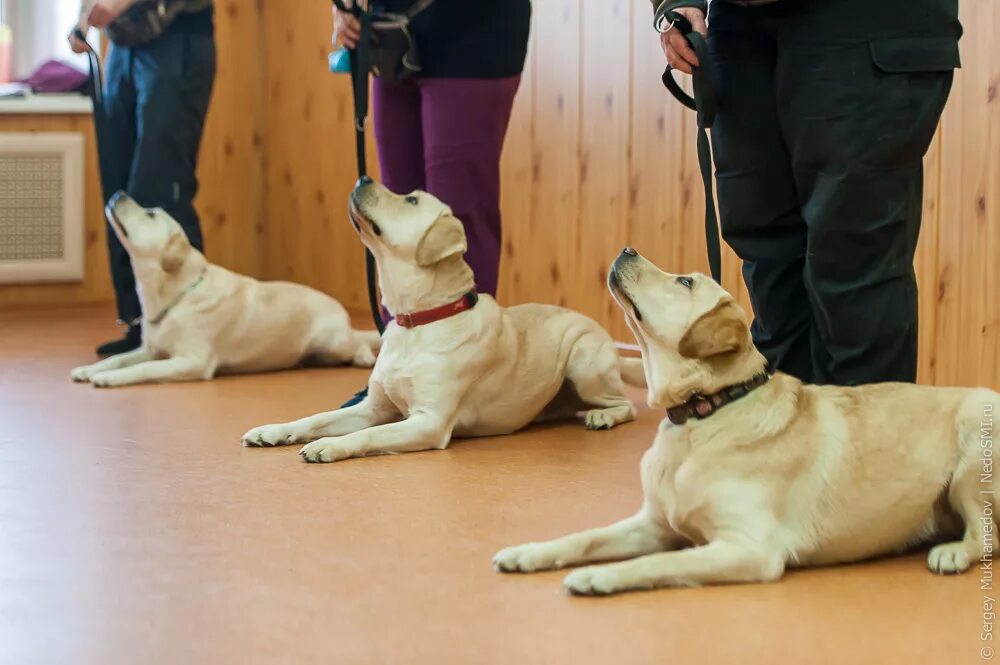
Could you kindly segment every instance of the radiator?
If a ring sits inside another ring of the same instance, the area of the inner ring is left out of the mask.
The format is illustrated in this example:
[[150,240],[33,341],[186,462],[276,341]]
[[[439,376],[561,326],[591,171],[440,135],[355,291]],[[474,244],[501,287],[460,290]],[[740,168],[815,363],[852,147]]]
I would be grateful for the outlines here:
[[82,281],[84,270],[84,137],[77,133],[0,133],[0,283],[59,281],[58,282]]

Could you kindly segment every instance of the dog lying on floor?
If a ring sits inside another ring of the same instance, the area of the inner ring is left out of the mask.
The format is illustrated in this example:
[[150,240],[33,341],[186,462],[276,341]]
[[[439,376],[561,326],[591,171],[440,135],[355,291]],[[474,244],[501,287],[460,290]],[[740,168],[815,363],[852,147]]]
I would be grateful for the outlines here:
[[640,466],[644,500],[637,514],[615,524],[550,541],[505,548],[493,558],[497,570],[529,572],[611,560],[627,561],[578,569],[565,577],[565,586],[575,594],[603,594],[660,587],[778,580],[786,568],[849,562],[905,550],[923,542],[940,542],[929,551],[928,568],[937,573],[961,573],[981,558],[994,528],[992,512],[984,514],[984,500],[993,501],[992,467],[984,469],[980,461],[981,427],[1000,406],[1000,394],[986,389],[941,388],[889,383],[848,388],[806,385],[780,372],[768,378],[763,357],[752,344],[745,315],[733,298],[708,276],[666,274],[629,248],[613,264],[608,284],[642,350],[650,405],[668,412]]
[[110,200],[106,213],[113,229],[128,252],[135,272],[143,314],[143,342],[141,348],[71,370],[71,379],[106,388],[140,383],[210,379],[218,373],[256,372],[289,368],[305,362],[327,365],[352,364],[359,367],[372,367],[381,342],[378,333],[352,330],[347,312],[336,300],[312,288],[285,282],[261,282],[212,264],[190,244],[180,225],[161,209],[145,209],[121,191]]
[[530,305],[502,308],[490,296],[475,294],[472,271],[462,257],[467,247],[463,225],[442,202],[424,192],[400,196],[364,177],[351,195],[350,218],[362,240],[375,256],[385,308],[396,315],[384,333],[383,347],[369,381],[367,397],[357,405],[287,423],[258,427],[244,434],[243,445],[258,446],[309,443],[299,453],[309,462],[332,462],[353,457],[446,448],[452,438],[508,434],[540,420],[574,416],[581,411],[589,429],[609,428],[634,419],[635,409],[623,393],[623,378],[642,384],[641,360],[620,358],[609,334],[590,318],[556,306]]

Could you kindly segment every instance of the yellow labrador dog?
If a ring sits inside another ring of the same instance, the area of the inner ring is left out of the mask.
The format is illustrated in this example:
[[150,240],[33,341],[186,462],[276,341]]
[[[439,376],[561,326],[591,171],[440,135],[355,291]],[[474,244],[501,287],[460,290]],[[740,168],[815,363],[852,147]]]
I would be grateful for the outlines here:
[[375,256],[384,304],[395,317],[385,330],[382,350],[369,381],[367,397],[357,405],[292,422],[255,428],[243,436],[244,445],[259,446],[306,443],[300,454],[309,462],[330,462],[367,455],[445,449],[452,438],[508,434],[536,421],[581,413],[588,429],[608,428],[634,419],[635,409],[623,393],[622,372],[641,383],[641,362],[637,359],[620,359],[609,334],[590,318],[556,306],[530,305],[502,308],[489,295],[476,296],[472,271],[463,259],[467,241],[462,224],[442,202],[422,191],[399,197],[370,179],[362,179],[351,196],[350,217],[362,240]]
[[208,379],[219,373],[255,372],[288,368],[306,362],[328,365],[352,364],[371,368],[380,344],[378,333],[352,330],[346,310],[331,297],[307,287],[285,282],[261,282],[209,263],[203,254],[190,245],[180,225],[161,209],[144,209],[121,191],[110,200],[107,211],[110,224],[128,252],[135,273],[143,314],[143,343],[139,349],[72,370],[71,377],[103,388],[141,383]]
[[994,499],[991,458],[984,465],[981,445],[992,430],[992,416],[1000,406],[1000,394],[986,389],[937,388],[903,384],[878,384],[851,388],[807,385],[785,374],[765,375],[765,360],[752,344],[744,312],[718,284],[703,275],[666,274],[629,248],[613,264],[608,283],[642,349],[650,405],[668,412],[640,466],[644,500],[637,514],[615,524],[550,541],[507,548],[493,558],[498,570],[527,572],[612,560],[627,561],[578,569],[564,579],[573,594],[603,594],[660,587],[778,580],[786,568],[848,562],[902,551],[920,543],[948,541],[931,548],[927,564],[934,573],[961,573],[992,548]]

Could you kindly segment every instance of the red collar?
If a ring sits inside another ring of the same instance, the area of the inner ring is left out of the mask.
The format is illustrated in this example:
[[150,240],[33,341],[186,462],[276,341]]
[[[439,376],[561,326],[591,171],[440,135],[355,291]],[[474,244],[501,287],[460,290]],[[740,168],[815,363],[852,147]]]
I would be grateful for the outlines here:
[[395,322],[403,328],[412,328],[445,319],[473,308],[478,301],[478,296],[474,288],[457,300],[432,309],[395,315]]

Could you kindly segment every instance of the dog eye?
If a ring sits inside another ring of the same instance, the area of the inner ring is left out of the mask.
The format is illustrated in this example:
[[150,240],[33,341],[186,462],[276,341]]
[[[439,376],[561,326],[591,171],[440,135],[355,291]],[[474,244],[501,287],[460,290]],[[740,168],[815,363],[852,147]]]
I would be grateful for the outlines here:
[[693,289],[693,279],[689,277],[682,276],[678,277],[676,281],[683,286],[688,289]]
[[146,211],[148,212],[146,213],[148,218],[153,219],[155,216],[154,212],[150,211]]
[[413,205],[417,205],[419,201],[417,197],[413,195],[410,195],[405,197],[406,204],[407,203]]

